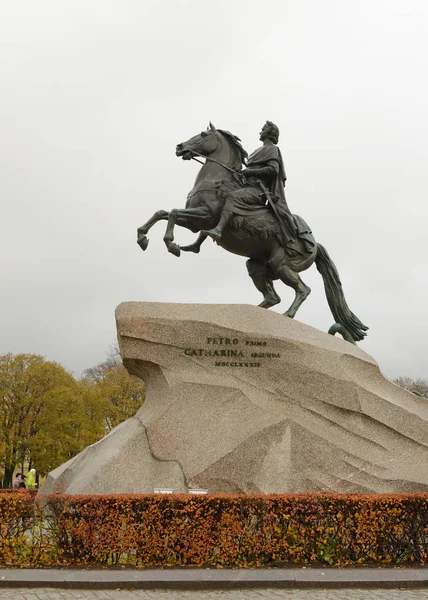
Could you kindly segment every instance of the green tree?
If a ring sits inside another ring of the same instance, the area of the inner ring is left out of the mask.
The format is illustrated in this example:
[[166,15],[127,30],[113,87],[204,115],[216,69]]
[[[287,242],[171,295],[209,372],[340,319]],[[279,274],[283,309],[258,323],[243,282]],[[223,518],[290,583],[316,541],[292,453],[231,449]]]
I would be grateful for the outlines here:
[[32,354],[8,354],[0,356],[0,396],[3,409],[0,414],[0,464],[3,468],[4,474],[3,486],[10,486],[16,465],[23,465],[26,460],[31,464],[33,460],[31,450],[35,442],[34,438],[41,435],[41,423],[47,422],[46,413],[55,414],[64,397],[70,401],[70,397],[77,384],[73,376],[69,373],[58,363],[47,361],[41,356]]
[[98,406],[103,406],[105,432],[108,432],[121,422],[135,415],[144,402],[145,396],[145,386],[141,379],[130,375],[122,364],[118,347],[113,347],[105,361],[85,371],[82,381],[92,388],[92,393],[98,396]]
[[87,387],[79,382],[75,381],[70,387],[56,389],[46,395],[44,408],[37,416],[34,422],[34,433],[30,438],[28,442],[29,455],[41,474],[45,474],[82,451],[85,447],[97,441],[104,435],[103,422],[105,410],[97,397]]
[[77,380],[58,363],[47,361],[41,356],[32,354],[6,355],[0,356],[0,398],[3,409],[0,413],[0,468],[4,472],[3,487],[10,487],[15,469],[24,465],[35,466],[38,472],[43,475],[65,462],[102,437],[120,422],[134,415],[145,400],[145,385],[138,379],[130,376],[122,365],[117,348],[111,352],[106,361],[87,371],[81,380]]

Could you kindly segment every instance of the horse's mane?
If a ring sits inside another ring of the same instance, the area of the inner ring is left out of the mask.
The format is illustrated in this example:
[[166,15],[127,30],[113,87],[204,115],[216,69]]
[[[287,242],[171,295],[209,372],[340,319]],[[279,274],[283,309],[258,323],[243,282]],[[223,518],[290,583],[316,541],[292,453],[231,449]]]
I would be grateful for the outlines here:
[[233,147],[237,154],[237,158],[240,162],[242,164],[246,165],[246,161],[248,157],[248,153],[246,151],[242,146],[240,138],[228,131],[220,129],[216,130],[224,135]]

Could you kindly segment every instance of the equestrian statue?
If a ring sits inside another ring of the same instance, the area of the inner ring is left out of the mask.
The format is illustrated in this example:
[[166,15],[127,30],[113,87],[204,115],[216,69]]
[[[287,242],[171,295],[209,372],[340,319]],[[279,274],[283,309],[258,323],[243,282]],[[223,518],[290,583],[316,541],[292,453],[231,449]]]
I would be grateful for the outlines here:
[[[309,268],[314,262],[323,279],[327,300],[335,321],[328,333],[339,333],[348,341],[354,343],[363,339],[368,328],[350,310],[345,299],[338,271],[324,247],[316,241],[307,223],[300,217],[291,213],[287,204],[284,191],[286,176],[281,153],[278,147],[279,128],[268,120],[260,132],[261,146],[249,156],[242,146],[240,139],[228,131],[217,129],[210,123],[208,129],[177,145],[175,154],[185,160],[196,160],[202,164],[184,209],[162,210],[156,212],[137,232],[139,246],[145,251],[148,244],[147,233],[154,224],[161,220],[167,220],[166,232],[163,238],[169,252],[178,257],[182,251],[198,253],[203,242],[209,237],[226,250],[235,254],[247,257],[247,270],[256,287],[264,297],[259,306],[269,308],[279,303],[280,299],[272,282],[278,279],[295,290],[295,297],[285,315],[292,318],[311,291],[298,274]],[[179,247],[174,241],[175,224],[200,234],[193,244]],[[204,158],[205,162],[199,161],[197,157]]]

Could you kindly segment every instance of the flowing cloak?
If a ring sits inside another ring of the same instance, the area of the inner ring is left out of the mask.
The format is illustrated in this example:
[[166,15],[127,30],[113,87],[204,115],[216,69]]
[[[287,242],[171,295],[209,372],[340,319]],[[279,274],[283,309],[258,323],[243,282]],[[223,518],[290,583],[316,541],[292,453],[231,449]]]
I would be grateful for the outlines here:
[[251,169],[262,169],[269,167],[272,175],[255,174],[255,178],[249,177],[248,186],[229,194],[229,199],[224,208],[236,214],[246,216],[265,206],[265,199],[257,183],[257,179],[261,180],[270,193],[276,209],[275,213],[280,227],[282,240],[284,245],[290,245],[297,236],[302,240],[309,253],[316,244],[308,225],[300,216],[291,214],[286,201],[284,188],[286,177],[284,165],[280,150],[275,144],[265,144],[253,152],[248,158],[247,167]]
[[267,167],[274,167],[277,176],[271,178],[270,182],[266,182],[269,191],[279,199],[288,212],[289,211],[285,197],[284,188],[286,176],[283,160],[280,150],[276,145],[270,144],[266,144],[255,150],[248,158],[247,167],[257,169]]

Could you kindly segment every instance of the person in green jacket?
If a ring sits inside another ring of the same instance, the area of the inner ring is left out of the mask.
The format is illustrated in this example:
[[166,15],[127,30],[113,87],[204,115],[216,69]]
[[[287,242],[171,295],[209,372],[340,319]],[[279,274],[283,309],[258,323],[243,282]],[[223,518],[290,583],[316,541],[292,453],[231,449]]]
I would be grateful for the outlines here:
[[36,483],[35,479],[36,475],[36,471],[33,467],[28,473],[26,477],[26,485],[27,489],[33,489],[36,487]]

